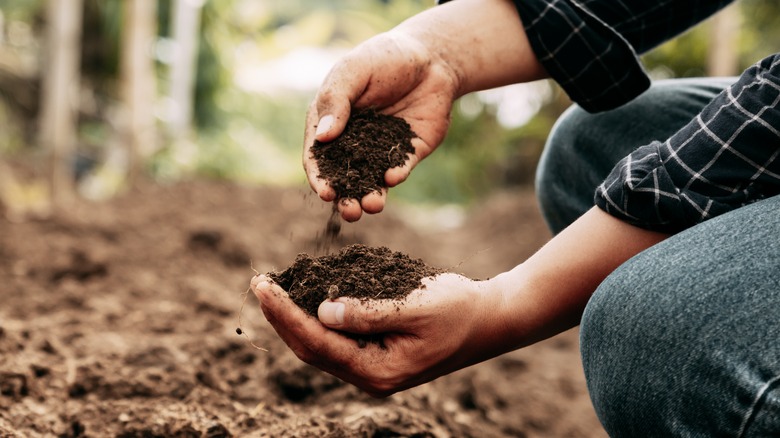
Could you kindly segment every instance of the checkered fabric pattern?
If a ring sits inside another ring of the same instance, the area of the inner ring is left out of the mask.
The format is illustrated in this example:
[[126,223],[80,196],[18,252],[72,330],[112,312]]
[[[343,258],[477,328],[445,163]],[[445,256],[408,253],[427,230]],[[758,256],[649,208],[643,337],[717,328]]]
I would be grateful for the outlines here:
[[[533,50],[550,75],[567,93],[571,99],[587,111],[596,112],[614,108],[633,99],[649,87],[650,81],[637,55],[645,52],[686,30],[728,4],[733,0],[513,0],[521,18]],[[438,0],[442,4],[450,0]]]
[[[718,96],[691,122],[668,140],[651,143],[636,150],[618,163],[603,184],[596,189],[595,204],[603,210],[625,221],[647,229],[673,233],[755,201],[780,194],[780,53],[766,58],[744,72],[735,84]],[[514,0],[534,51],[549,73],[581,107],[592,112],[607,110],[625,103],[643,92],[650,82],[637,56],[682,32],[729,4],[729,0]]]
[[595,202],[603,210],[630,223],[649,229],[673,233],[755,201],[780,194],[780,80],[780,53],[766,58],[745,71],[735,83],[710,102],[697,117],[666,141],[652,143],[636,150],[617,164],[611,173],[596,191]]

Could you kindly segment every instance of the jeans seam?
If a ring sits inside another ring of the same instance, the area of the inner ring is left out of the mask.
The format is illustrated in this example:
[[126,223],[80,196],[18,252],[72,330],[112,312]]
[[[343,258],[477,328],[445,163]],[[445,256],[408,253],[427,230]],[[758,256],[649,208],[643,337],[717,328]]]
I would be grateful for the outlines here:
[[759,411],[762,404],[770,390],[779,385],[780,385],[780,376],[776,376],[765,383],[764,385],[758,393],[746,415],[744,418],[737,435],[738,438],[743,438],[755,419]]

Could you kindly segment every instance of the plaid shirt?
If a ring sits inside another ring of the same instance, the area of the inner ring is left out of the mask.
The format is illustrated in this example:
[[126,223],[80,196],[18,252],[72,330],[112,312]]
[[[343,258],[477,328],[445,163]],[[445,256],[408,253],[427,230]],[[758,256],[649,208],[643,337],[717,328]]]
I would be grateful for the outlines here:
[[[766,58],[745,71],[736,82],[707,105],[700,114],[669,139],[641,147],[619,162],[608,177],[596,190],[595,203],[603,210],[627,222],[649,229],[673,233],[745,205],[780,193],[780,53]],[[579,105],[591,112],[607,110],[627,102],[646,90],[650,82],[637,56],[695,25],[731,2],[725,0],[514,0],[533,49],[548,72]]]

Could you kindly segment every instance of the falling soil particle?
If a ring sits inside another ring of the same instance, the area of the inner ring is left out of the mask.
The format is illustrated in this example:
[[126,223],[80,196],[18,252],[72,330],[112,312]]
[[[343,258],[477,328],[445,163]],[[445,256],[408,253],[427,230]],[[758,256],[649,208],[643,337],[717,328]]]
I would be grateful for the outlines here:
[[404,165],[410,154],[416,152],[410,141],[417,136],[404,119],[379,113],[372,109],[355,109],[341,135],[334,140],[326,143],[315,141],[311,149],[319,169],[319,177],[328,181],[336,193],[336,201],[345,198],[360,199],[367,194],[379,191],[386,186],[384,175],[388,169]]
[[[422,286],[421,279],[442,272],[404,254],[384,247],[375,248],[363,245],[351,245],[332,255],[326,255],[315,258],[307,254],[299,254],[292,266],[280,273],[270,273],[269,276],[288,292],[293,301],[307,313],[316,317],[319,305],[325,300],[344,296],[364,299],[400,299]],[[320,171],[319,177],[328,180],[336,195],[332,214],[317,245],[317,252],[329,248],[342,229],[336,205],[340,199],[361,197],[386,187],[384,176],[388,169],[404,165],[410,154],[416,152],[410,141],[416,136],[407,122],[400,118],[378,113],[372,109],[355,109],[342,134],[332,142],[325,143],[316,141],[311,149]],[[354,336],[362,348],[368,342],[375,342],[382,346],[382,339]]]
[[267,275],[288,292],[292,300],[308,314],[316,317],[319,305],[325,300],[341,297],[352,297],[364,300],[381,299],[401,299],[414,290],[422,287],[421,279],[443,272],[443,270],[428,266],[421,260],[412,258],[402,253],[392,251],[386,247],[372,247],[360,244],[346,246],[338,253],[313,258],[307,254],[299,254],[293,264],[283,272],[272,272]]
[[341,223],[340,214],[337,207],[337,203],[333,203],[332,211],[322,233],[317,235],[315,239],[316,255],[329,253],[332,246],[334,245],[338,238],[342,228]]

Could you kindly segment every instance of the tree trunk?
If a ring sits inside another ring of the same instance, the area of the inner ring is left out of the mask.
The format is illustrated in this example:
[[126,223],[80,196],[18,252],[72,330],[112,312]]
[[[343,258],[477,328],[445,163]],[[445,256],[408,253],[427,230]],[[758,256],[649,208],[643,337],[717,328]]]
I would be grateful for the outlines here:
[[63,207],[75,198],[75,183],[72,163],[77,139],[76,132],[79,99],[80,63],[80,40],[83,6],[83,0],[49,0],[47,7],[46,57],[45,61],[40,121],[40,143],[48,150],[50,158],[50,199],[54,208]]
[[201,8],[205,0],[174,0],[172,23],[173,37],[176,49],[170,72],[170,81],[171,87],[170,94],[173,105],[173,112],[170,119],[170,130],[174,140],[187,136],[191,128],[194,103],[194,96]]
[[741,18],[738,4],[732,4],[712,18],[710,31],[711,35],[708,56],[707,72],[709,76],[733,76],[739,73],[738,44],[739,32],[739,28],[741,24]]
[[157,150],[155,123],[155,112],[156,80],[153,59],[151,55],[153,42],[156,35],[156,0],[126,0],[123,4],[125,21],[122,40],[121,77],[121,89],[125,118],[119,129],[127,151],[128,161],[128,181],[131,186],[136,183],[141,172],[141,167],[145,159]]

